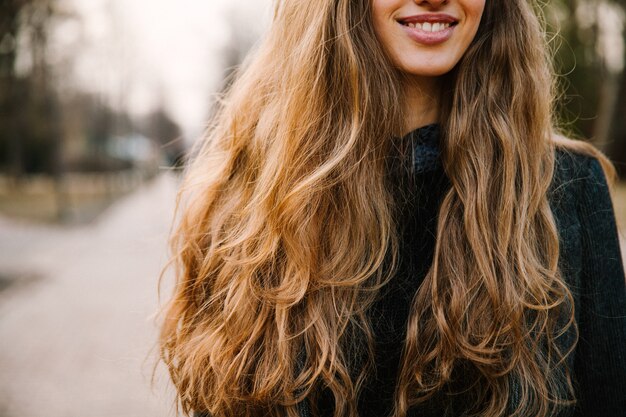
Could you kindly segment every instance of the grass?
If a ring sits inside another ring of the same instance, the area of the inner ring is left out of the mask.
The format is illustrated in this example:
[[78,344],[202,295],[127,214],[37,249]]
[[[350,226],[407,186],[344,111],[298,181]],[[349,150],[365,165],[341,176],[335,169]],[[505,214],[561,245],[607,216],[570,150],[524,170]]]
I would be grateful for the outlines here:
[[122,196],[132,191],[142,184],[147,179],[139,172],[119,172],[110,174],[73,174],[65,176],[62,181],[56,182],[49,177],[42,176],[32,177],[22,181],[18,184],[10,184],[6,178],[0,178],[0,213],[13,218],[46,223],[58,223],[69,224],[90,222],[94,219],[113,202]]

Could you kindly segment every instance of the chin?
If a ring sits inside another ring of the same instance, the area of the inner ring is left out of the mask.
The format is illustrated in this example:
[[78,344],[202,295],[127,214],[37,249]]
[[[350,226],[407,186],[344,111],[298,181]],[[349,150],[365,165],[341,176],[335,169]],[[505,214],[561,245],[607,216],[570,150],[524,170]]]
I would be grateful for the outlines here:
[[450,62],[450,60],[445,60],[438,62],[426,62],[423,60],[417,61],[417,60],[409,62],[399,62],[398,68],[405,74],[420,77],[438,77],[446,74],[454,68],[456,62]]
[[438,77],[442,76],[446,74],[452,70],[453,66],[439,66],[435,67],[430,67],[426,68],[420,67],[408,67],[410,68],[402,67],[400,68],[402,72],[410,76],[421,77]]

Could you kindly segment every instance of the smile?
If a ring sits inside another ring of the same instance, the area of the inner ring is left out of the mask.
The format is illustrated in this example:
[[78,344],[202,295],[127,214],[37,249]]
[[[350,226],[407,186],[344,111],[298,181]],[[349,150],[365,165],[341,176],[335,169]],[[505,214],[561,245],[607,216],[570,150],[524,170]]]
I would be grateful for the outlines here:
[[424,31],[429,32],[438,32],[447,29],[452,25],[449,23],[432,23],[426,22],[424,23],[403,23],[404,26],[406,26]]
[[424,45],[436,45],[447,41],[452,35],[459,22],[457,19],[447,14],[437,13],[435,14],[423,14],[401,18],[397,20],[409,38],[418,43]]

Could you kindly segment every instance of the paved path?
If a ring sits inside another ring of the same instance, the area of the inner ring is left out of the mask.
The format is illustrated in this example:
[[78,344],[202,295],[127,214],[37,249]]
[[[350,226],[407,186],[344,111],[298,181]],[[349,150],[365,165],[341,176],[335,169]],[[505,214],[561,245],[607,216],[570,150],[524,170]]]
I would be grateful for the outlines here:
[[150,378],[155,355],[156,326],[152,317],[157,308],[156,282],[159,272],[166,259],[165,244],[173,209],[176,181],[172,176],[162,175],[153,182],[114,205],[94,224],[73,228],[28,225],[0,218],[0,275],[15,277],[15,282],[0,293],[0,417],[172,417],[173,392],[161,367],[154,389],[150,388]]

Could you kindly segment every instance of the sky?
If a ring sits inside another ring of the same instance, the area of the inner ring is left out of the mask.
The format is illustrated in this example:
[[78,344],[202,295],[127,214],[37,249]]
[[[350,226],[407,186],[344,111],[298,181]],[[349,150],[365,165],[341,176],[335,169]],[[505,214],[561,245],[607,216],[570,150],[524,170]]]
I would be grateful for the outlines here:
[[261,36],[268,24],[271,11],[271,0],[139,0],[65,0],[68,7],[79,15],[79,19],[65,19],[56,30],[53,55],[58,61],[67,61],[63,75],[67,86],[100,93],[107,97],[114,106],[125,108],[137,115],[146,114],[161,102],[181,126],[187,139],[192,139],[201,133],[206,123],[211,96],[218,89],[225,66],[220,59],[220,52],[232,42],[232,29],[224,16],[234,14],[239,22],[246,22],[245,31],[256,38]]

